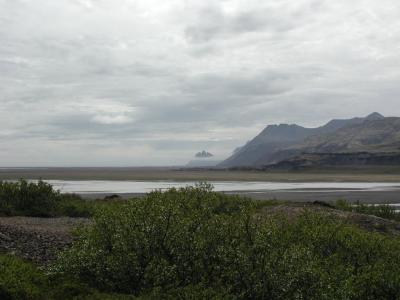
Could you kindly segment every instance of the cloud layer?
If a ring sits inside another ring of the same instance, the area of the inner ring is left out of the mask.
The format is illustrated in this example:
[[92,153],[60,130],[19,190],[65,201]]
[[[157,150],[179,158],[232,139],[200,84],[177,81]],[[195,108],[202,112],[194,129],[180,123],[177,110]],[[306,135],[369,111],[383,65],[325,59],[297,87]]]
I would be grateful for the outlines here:
[[337,0],[276,0],[272,1],[208,0],[203,1],[185,0],[160,1],[152,0],[0,0],[0,165],[163,165],[185,164],[199,150],[206,149],[222,159],[270,123],[294,122],[307,126],[316,126],[330,119],[366,115],[374,110],[389,115],[400,115],[400,2],[393,0]]

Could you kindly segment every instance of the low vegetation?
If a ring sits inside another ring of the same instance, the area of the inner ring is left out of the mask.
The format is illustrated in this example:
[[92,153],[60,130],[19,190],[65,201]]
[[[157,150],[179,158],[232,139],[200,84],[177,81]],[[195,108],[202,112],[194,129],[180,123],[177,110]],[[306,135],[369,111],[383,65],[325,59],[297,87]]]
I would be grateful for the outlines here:
[[73,278],[105,292],[118,292],[141,297],[167,298],[286,299],[395,299],[400,292],[400,239],[368,232],[328,216],[314,213],[306,213],[295,220],[288,220],[283,217],[255,217],[257,209],[251,201],[212,192],[207,185],[196,188],[174,189],[164,193],[154,192],[143,199],[134,200],[121,207],[103,207],[95,216],[93,225],[81,231],[79,241],[70,249],[64,253],[53,271]]
[[342,210],[348,211],[380,217],[389,220],[400,221],[400,212],[396,210],[396,207],[386,204],[372,205],[374,204],[359,204],[361,203],[352,204],[344,200],[340,200],[336,202],[335,207]]
[[196,187],[153,192],[141,199],[133,199],[118,205],[100,205],[96,207],[92,224],[77,231],[77,239],[72,247],[62,252],[58,260],[45,269],[39,269],[14,257],[0,255],[0,299],[65,299],[397,299],[400,292],[400,238],[393,235],[370,232],[327,214],[307,211],[295,218],[287,219],[285,215],[266,215],[258,212],[273,202],[259,202],[213,192],[211,186],[204,184]]
[[43,292],[46,280],[44,274],[36,267],[15,257],[4,255],[0,255],[0,299],[8,300],[9,299],[38,299]]
[[63,194],[53,188],[52,185],[40,180],[36,182],[29,182],[25,180],[13,181],[15,182],[4,181],[0,181],[0,215],[7,216],[14,216],[19,215],[28,216],[49,217],[60,216],[83,217],[91,216],[94,210],[93,207],[98,202],[91,202],[83,200],[80,196],[73,194]]
[[37,300],[47,299],[51,300],[70,299],[83,299],[92,300],[115,299],[134,299],[124,295],[102,293],[94,289],[89,287],[84,283],[78,282],[66,277],[54,276],[43,270],[31,263],[10,255],[0,254],[0,299],[5,300]]

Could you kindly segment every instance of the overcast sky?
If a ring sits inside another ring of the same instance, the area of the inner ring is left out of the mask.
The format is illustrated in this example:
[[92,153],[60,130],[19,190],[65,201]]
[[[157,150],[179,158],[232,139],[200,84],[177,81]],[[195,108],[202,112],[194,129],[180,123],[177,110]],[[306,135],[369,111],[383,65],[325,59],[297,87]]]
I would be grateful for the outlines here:
[[170,165],[183,164],[194,157],[195,153],[204,149],[223,159],[270,123],[296,123],[306,126],[317,126],[331,119],[365,115],[376,110],[385,115],[400,115],[400,2],[396,0],[259,0],[167,0],[0,0],[0,166],[23,166]]

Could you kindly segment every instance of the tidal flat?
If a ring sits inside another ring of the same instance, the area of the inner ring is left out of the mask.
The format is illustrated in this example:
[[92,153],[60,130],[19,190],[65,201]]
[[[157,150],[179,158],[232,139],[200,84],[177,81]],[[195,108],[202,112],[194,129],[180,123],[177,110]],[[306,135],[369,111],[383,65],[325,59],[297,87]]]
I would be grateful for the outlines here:
[[[48,181],[72,181],[79,185],[81,182],[84,186],[85,181],[106,181],[110,184],[119,182],[140,181],[160,181],[160,189],[164,182],[174,182],[181,184],[204,181],[210,182],[216,185],[226,182],[241,182],[242,188],[238,191],[225,190],[224,192],[237,194],[259,200],[270,199],[294,202],[300,202],[319,201],[334,202],[340,199],[345,199],[350,202],[371,203],[400,203],[400,193],[396,190],[378,190],[340,189],[324,189],[325,184],[348,183],[362,183],[367,186],[369,184],[384,183],[396,185],[400,184],[400,169],[396,167],[340,169],[332,169],[289,172],[277,172],[254,170],[191,169],[187,169],[175,167],[120,167],[82,168],[65,167],[61,168],[0,168],[0,180],[9,180],[24,179],[33,180],[42,179]],[[252,188],[254,182],[263,183],[322,183],[319,189],[295,190],[278,189],[261,190]],[[86,198],[95,199],[102,198],[108,195],[117,194],[125,199],[144,195],[144,193],[131,191],[119,192],[95,189],[91,192],[67,191],[68,192],[76,192]],[[249,188],[243,188],[248,183]]]
[[304,171],[272,171],[250,170],[203,169],[189,169],[177,167],[76,167],[28,168],[0,168],[0,180],[27,179],[62,180],[163,180],[186,181],[257,181],[280,182],[387,182],[400,183],[400,167],[353,168],[332,169],[323,169]]

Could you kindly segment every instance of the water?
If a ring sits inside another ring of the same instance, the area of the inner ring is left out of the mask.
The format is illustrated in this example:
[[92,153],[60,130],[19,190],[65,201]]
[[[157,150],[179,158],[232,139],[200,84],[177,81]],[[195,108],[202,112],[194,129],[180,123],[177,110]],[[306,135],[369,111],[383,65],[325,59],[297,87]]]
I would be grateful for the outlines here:
[[[217,182],[210,182],[214,187],[214,191],[237,192],[245,192],[259,193],[267,191],[278,191],[299,192],[320,191],[326,192],[349,191],[400,191],[400,183],[358,182],[306,182],[302,183],[296,182],[256,182],[234,181],[219,181]],[[80,181],[58,180],[45,180],[64,193],[92,194],[99,193],[112,194],[133,193],[131,194],[142,193],[146,193],[156,189],[163,190],[174,187],[178,188],[189,186],[194,186],[197,182],[187,181],[183,182],[171,181],[114,181],[84,180]]]

